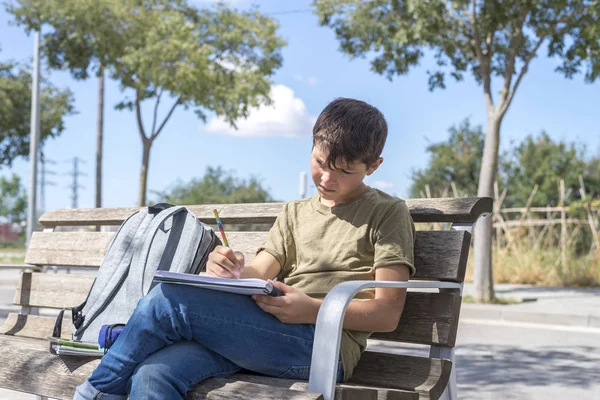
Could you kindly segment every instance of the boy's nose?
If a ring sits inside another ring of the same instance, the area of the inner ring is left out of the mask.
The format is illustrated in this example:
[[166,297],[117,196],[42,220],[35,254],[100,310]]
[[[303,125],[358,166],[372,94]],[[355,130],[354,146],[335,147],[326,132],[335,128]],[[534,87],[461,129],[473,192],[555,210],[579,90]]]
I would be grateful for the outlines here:
[[324,171],[321,176],[321,181],[323,182],[327,182],[331,180],[331,176],[330,172],[326,171]]

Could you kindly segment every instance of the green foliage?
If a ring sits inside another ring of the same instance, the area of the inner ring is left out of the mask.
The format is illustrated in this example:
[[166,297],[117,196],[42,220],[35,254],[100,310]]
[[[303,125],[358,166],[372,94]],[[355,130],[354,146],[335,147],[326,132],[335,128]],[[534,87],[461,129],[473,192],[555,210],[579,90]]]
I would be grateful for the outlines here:
[[[12,62],[0,62],[0,165],[10,166],[17,157],[29,157],[31,105],[31,91],[32,77],[28,68]],[[40,126],[40,140],[42,145],[47,139],[60,135],[64,129],[64,118],[74,113],[73,103],[74,99],[72,93],[67,89],[61,90],[42,80],[40,87],[40,103],[41,107]]]
[[432,197],[452,196],[453,189],[450,184],[454,183],[458,197],[468,194],[473,195],[477,192],[477,184],[483,151],[484,135],[480,126],[473,127],[467,118],[457,126],[452,126],[449,130],[449,140],[429,145],[426,150],[431,155],[428,167],[412,171],[411,197],[417,198],[426,192],[425,186],[429,185]]
[[45,59],[50,67],[54,69],[68,69],[76,79],[87,79],[92,69],[98,70],[100,64],[109,65],[123,53],[124,44],[123,39],[119,34],[126,22],[122,15],[115,12],[122,2],[118,1],[86,1],[36,0],[9,0],[7,4],[7,11],[13,15],[18,25],[22,25],[28,30],[37,30],[42,26],[44,32],[41,49]]
[[[371,64],[374,71],[391,79],[396,75],[403,75],[420,62],[426,50],[431,50],[436,61],[436,68],[428,72],[430,89],[444,88],[447,75],[460,82],[469,71],[480,84],[488,76],[513,77],[516,65],[527,66],[543,42],[548,43],[548,55],[558,57],[561,63],[557,69],[567,77],[583,72],[587,81],[594,81],[600,74],[600,24],[600,3],[596,0],[494,0],[490,1],[396,0],[315,0],[314,4],[321,24],[333,28],[343,51],[353,57],[374,56]],[[509,80],[507,89],[511,89]]]
[[[85,78],[93,66],[105,68],[111,78],[119,82],[125,95],[115,108],[135,110],[144,152],[140,180],[140,203],[144,205],[150,149],[154,139],[159,135],[177,107],[192,108],[199,118],[205,120],[208,111],[222,117],[234,127],[237,119],[246,117],[252,107],[270,103],[271,76],[282,63],[281,49],[285,43],[277,34],[278,24],[274,19],[261,14],[255,9],[248,11],[232,10],[223,3],[199,10],[192,6],[185,0],[83,0],[79,1],[45,0],[13,0],[8,8],[18,23],[31,30],[44,25],[44,51],[51,66],[70,69],[76,77]],[[144,124],[141,105],[146,99],[155,101],[150,126]],[[163,119],[158,118],[160,101],[167,99],[171,103]]]
[[585,155],[585,149],[574,144],[561,141],[556,142],[551,139],[546,132],[542,132],[538,137],[529,136],[502,157],[501,164],[501,178],[509,188],[503,206],[514,207],[524,206],[535,184],[539,186],[538,191],[532,201],[532,206],[542,207],[547,205],[556,206],[560,202],[559,189],[559,180],[564,179],[566,191],[570,189],[572,193],[569,199],[574,200],[581,197],[579,191],[580,185],[578,177],[582,177],[588,192],[600,194],[600,182],[590,175],[589,164],[598,163],[599,159],[588,160]]
[[[600,157],[587,157],[584,148],[574,143],[552,140],[547,133],[543,132],[537,136],[527,136],[521,142],[513,144],[510,149],[500,155],[498,179],[500,190],[507,186],[507,193],[502,207],[524,207],[536,183],[538,190],[532,202],[532,206],[543,207],[548,205],[555,206],[559,203],[558,181],[564,178],[566,190],[572,192],[566,204],[575,203],[581,198],[579,177],[582,177],[588,197],[600,195],[600,182],[599,175]],[[425,190],[425,186],[429,185],[433,197],[452,196],[451,182],[455,183],[459,196],[476,194],[483,149],[483,139],[484,135],[480,126],[473,127],[466,119],[458,127],[454,126],[449,129],[449,138],[445,141],[428,146],[427,151],[431,156],[427,167],[412,172],[411,197],[421,197]]]
[[257,178],[253,177],[247,180],[237,178],[230,172],[226,172],[220,167],[216,168],[208,167],[204,176],[199,179],[193,179],[188,183],[177,183],[167,190],[163,192],[155,192],[156,202],[166,202],[178,205],[215,204],[238,203],[261,203],[274,201],[270,195]]
[[20,223],[26,220],[27,197],[25,189],[22,185],[20,179],[15,173],[10,178],[0,177],[0,217],[6,218],[9,223]]
[[58,0],[12,0],[7,8],[19,24],[31,30],[44,25],[43,49],[51,67],[69,69],[77,78],[86,78],[93,63],[105,65],[109,70],[110,76],[120,82],[123,89],[132,89],[132,96],[119,103],[118,108],[134,109],[138,102],[165,94],[186,107],[192,107],[201,118],[205,118],[204,109],[223,116],[231,123],[248,114],[248,108],[269,101],[270,82],[267,78],[282,64],[281,47],[286,43],[276,35],[278,23],[254,10],[244,12],[230,9],[221,3],[209,8],[198,10],[183,0],[88,0],[73,2]]

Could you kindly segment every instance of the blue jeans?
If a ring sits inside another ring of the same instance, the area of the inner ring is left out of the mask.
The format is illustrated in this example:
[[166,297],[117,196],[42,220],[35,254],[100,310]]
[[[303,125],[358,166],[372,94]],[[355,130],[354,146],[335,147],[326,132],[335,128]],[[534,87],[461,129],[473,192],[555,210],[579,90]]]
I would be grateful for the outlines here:
[[[75,399],[125,399],[129,392],[130,399],[174,399],[183,398],[202,380],[212,377],[227,377],[240,371],[247,370],[275,377],[305,380],[309,378],[315,327],[311,324],[284,324],[272,315],[261,310],[250,297],[175,284],[158,284],[140,301],[125,328],[91,376],[75,390]],[[341,360],[338,369],[338,383],[343,379]]]

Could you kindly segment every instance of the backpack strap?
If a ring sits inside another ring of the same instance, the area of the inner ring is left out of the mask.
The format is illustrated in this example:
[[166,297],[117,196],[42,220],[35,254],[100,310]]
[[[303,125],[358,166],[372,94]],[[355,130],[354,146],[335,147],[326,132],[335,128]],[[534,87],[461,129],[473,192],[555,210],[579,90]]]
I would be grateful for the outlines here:
[[211,227],[200,222],[204,228],[205,232],[206,239],[203,239],[199,246],[192,262],[190,273],[194,274],[198,274],[205,270],[206,265],[209,254],[217,245],[221,245],[222,243],[218,237],[216,236],[215,232]]
[[[171,229],[178,229],[175,219],[176,215],[182,212],[188,212],[183,206],[175,206],[164,210],[154,217],[153,221],[146,231],[145,237],[139,249],[133,256],[128,278],[125,283],[126,287],[127,297],[133,299],[132,303],[128,305],[132,312],[135,307],[138,299],[142,298],[147,292],[150,286],[155,271],[159,264],[158,260],[151,260],[152,265],[148,265],[151,248],[154,241],[162,226],[169,218],[173,217],[173,223]],[[166,246],[170,243],[165,243],[165,251],[161,251],[163,258],[172,256],[173,254]],[[149,270],[151,277],[144,291],[145,270]],[[174,233],[171,231],[169,237]],[[176,235],[172,237],[175,239]]]

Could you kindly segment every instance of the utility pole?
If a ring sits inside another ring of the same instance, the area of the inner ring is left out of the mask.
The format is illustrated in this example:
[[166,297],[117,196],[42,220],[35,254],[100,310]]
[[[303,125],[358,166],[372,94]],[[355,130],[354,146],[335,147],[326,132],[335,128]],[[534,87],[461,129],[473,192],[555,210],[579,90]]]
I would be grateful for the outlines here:
[[40,210],[43,214],[46,208],[45,203],[45,192],[46,186],[56,186],[56,183],[48,181],[47,182],[46,175],[56,175],[56,172],[52,171],[48,171],[46,168],[46,164],[56,165],[56,161],[46,159],[43,150],[40,153],[40,165],[41,169],[40,174]]
[[40,62],[39,55],[40,29],[34,35],[33,69],[32,74],[32,97],[31,108],[30,131],[30,152],[29,156],[30,162],[30,178],[28,194],[28,205],[26,235],[26,244],[28,245],[32,234],[37,223],[37,217],[36,213],[37,203],[37,161],[40,133],[40,106],[39,99],[40,77]]
[[[73,171],[67,174],[72,176],[73,182],[70,188],[72,189],[71,202],[71,207],[74,209],[78,208],[78,196],[79,190],[85,188],[79,182],[79,176],[87,176],[87,174],[83,173],[79,170],[79,163],[85,163],[85,160],[79,158],[79,157],[75,156],[72,160],[73,164]],[[71,162],[70,160],[67,162]]]

